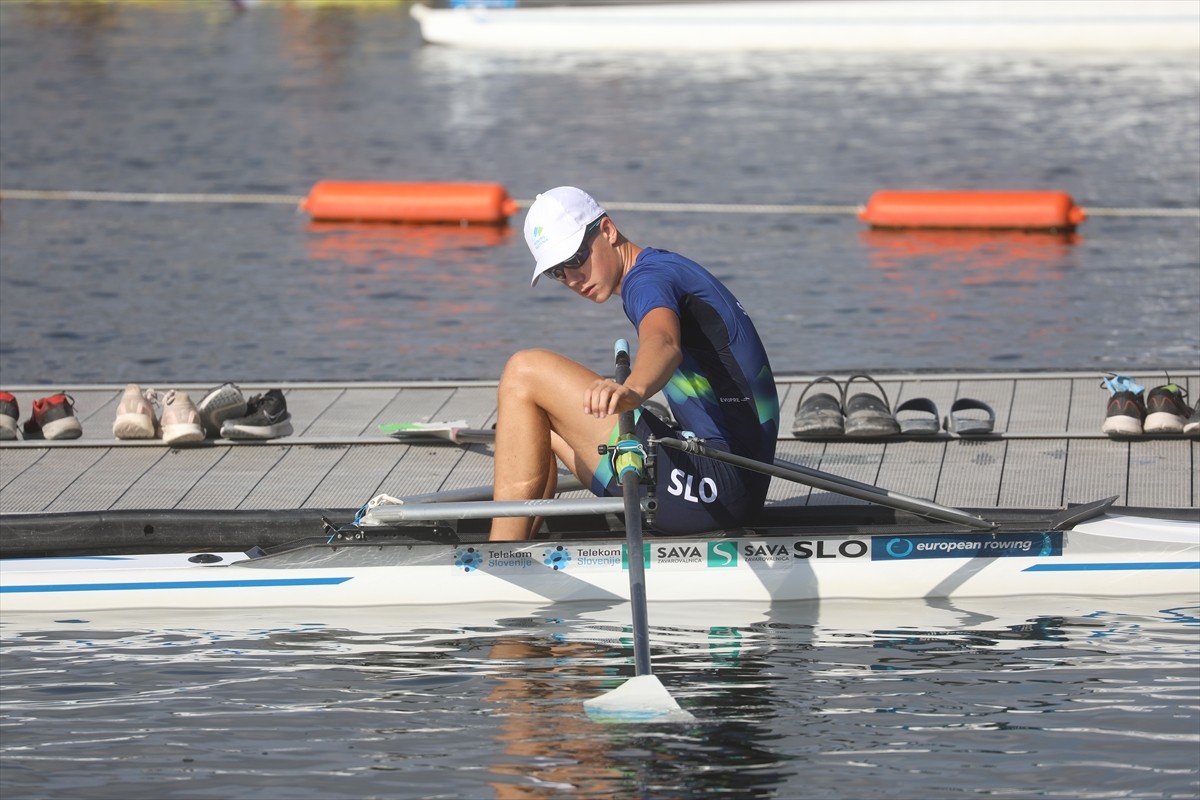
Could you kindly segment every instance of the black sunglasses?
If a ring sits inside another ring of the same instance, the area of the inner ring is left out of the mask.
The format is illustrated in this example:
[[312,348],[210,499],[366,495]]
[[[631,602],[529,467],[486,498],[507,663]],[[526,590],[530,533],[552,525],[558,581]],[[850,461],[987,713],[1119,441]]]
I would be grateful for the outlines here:
[[590,256],[590,243],[599,230],[603,215],[601,217],[589,224],[585,231],[582,243],[575,254],[546,271],[550,276],[559,281],[565,281],[567,269],[580,269]]

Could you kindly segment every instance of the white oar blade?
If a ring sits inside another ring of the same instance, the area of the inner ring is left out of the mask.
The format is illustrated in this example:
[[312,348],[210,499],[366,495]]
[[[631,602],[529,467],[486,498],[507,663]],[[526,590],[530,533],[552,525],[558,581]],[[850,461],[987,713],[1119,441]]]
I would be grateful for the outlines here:
[[695,717],[680,706],[654,674],[635,676],[611,691],[583,702],[586,713],[596,721],[628,723],[655,722],[670,722],[685,723],[695,721]]
[[421,442],[443,440],[454,441],[456,430],[465,428],[467,424],[465,420],[422,423],[402,423],[380,424],[380,431],[394,438],[403,441],[417,441]]
[[402,442],[424,444],[449,441],[456,444],[473,443],[489,443],[495,440],[495,430],[468,428],[465,419],[456,421],[419,423],[396,423],[380,424],[379,429],[387,435]]

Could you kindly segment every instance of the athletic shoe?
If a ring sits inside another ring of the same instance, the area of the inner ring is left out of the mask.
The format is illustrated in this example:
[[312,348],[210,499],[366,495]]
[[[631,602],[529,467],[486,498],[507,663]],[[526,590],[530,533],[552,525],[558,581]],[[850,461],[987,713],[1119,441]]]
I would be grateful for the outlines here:
[[1113,375],[1103,379],[1101,386],[1109,390],[1110,396],[1107,405],[1106,416],[1102,426],[1102,432],[1111,436],[1138,436],[1142,434],[1145,409],[1142,398],[1144,388],[1128,376]]
[[1147,414],[1144,427],[1145,433],[1158,433],[1177,434],[1182,433],[1184,425],[1191,413],[1184,399],[1187,392],[1173,382],[1150,390],[1146,398],[1146,410]]
[[1200,437],[1200,401],[1198,401],[1195,406],[1188,420],[1183,428],[1183,433],[1188,436]]
[[189,396],[185,393],[173,390],[166,393],[163,402],[161,425],[163,439],[168,444],[181,444],[201,441],[205,438],[203,429],[200,423],[200,416]]
[[138,384],[130,383],[126,388],[117,409],[117,414],[113,426],[113,436],[118,439],[157,439],[160,434],[158,421],[156,417],[153,404],[157,396],[153,389],[144,392]]
[[226,383],[206,393],[197,407],[206,437],[215,438],[220,435],[223,422],[227,420],[245,416],[247,412],[246,400],[238,385],[231,383]]
[[82,427],[74,412],[74,400],[63,392],[34,401],[31,418],[24,423],[25,438],[53,440],[79,438],[82,434]]
[[253,396],[247,403],[247,415],[241,418],[227,420],[222,424],[221,435],[226,438],[235,439],[271,439],[290,435],[293,431],[290,414],[287,410],[283,393],[277,389],[273,389],[263,394]]
[[11,393],[0,391],[0,440],[14,440],[18,438],[19,407],[15,398]]

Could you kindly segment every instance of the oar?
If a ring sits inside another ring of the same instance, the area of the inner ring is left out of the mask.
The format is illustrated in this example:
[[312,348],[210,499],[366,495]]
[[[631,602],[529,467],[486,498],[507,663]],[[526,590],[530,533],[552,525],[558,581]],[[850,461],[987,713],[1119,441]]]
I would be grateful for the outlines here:
[[773,476],[852,497],[882,506],[908,511],[943,521],[956,523],[979,529],[992,530],[998,527],[997,523],[972,515],[960,510],[809,468],[778,459],[769,464],[708,447],[696,439],[657,438],[657,444],[714,459]]
[[381,432],[400,441],[411,443],[425,443],[447,441],[457,444],[466,443],[489,443],[495,440],[495,430],[470,428],[465,420],[420,423],[391,423],[378,425]]
[[[623,491],[635,660],[635,677],[613,690],[583,702],[588,715],[601,720],[624,722],[667,721],[685,722],[695,720],[691,714],[683,710],[651,670],[643,547],[640,490],[644,454],[635,432],[634,413],[630,411],[620,414],[617,452],[614,464],[618,471]],[[631,370],[628,343],[622,339],[615,344],[616,381],[623,384]]]
[[[909,511],[929,518],[986,530],[997,528],[997,524],[957,509],[822,471],[777,458],[770,464],[708,448],[699,440],[657,439],[659,444],[691,452],[784,479],[855,498],[886,507]],[[407,439],[422,435],[428,440],[463,442],[491,442],[496,434],[491,430],[461,428],[466,422],[449,422],[414,423],[406,425],[380,425],[381,429],[404,429],[389,435]]]

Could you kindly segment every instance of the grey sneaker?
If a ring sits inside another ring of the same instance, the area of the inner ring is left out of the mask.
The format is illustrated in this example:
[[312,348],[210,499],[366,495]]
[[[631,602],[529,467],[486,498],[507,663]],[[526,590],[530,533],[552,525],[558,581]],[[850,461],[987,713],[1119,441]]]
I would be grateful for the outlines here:
[[42,439],[51,440],[80,438],[82,434],[81,424],[74,412],[74,401],[72,397],[61,392],[34,401],[31,417],[24,423],[24,438],[29,439]]
[[205,434],[209,439],[220,436],[223,423],[227,420],[244,416],[248,413],[246,400],[238,385],[231,383],[226,383],[208,392],[202,399],[197,407]]
[[1195,437],[1200,437],[1200,400],[1195,405],[1191,414],[1183,428],[1184,435]]
[[203,441],[204,432],[200,422],[200,416],[189,396],[185,393],[173,390],[168,392],[163,399],[163,409],[161,419],[162,436],[165,442],[172,445]]
[[19,405],[15,397],[9,392],[0,391],[0,440],[14,440],[18,438]]
[[247,413],[244,417],[226,420],[221,429],[221,435],[226,438],[235,439],[271,439],[290,435],[293,431],[290,414],[287,410],[284,394],[278,389],[272,389],[264,394],[253,396],[247,403]]
[[1184,426],[1190,418],[1191,411],[1185,403],[1186,391],[1175,383],[1169,383],[1150,390],[1146,395],[1146,417],[1143,429],[1145,433],[1161,433],[1178,434],[1183,432]]

